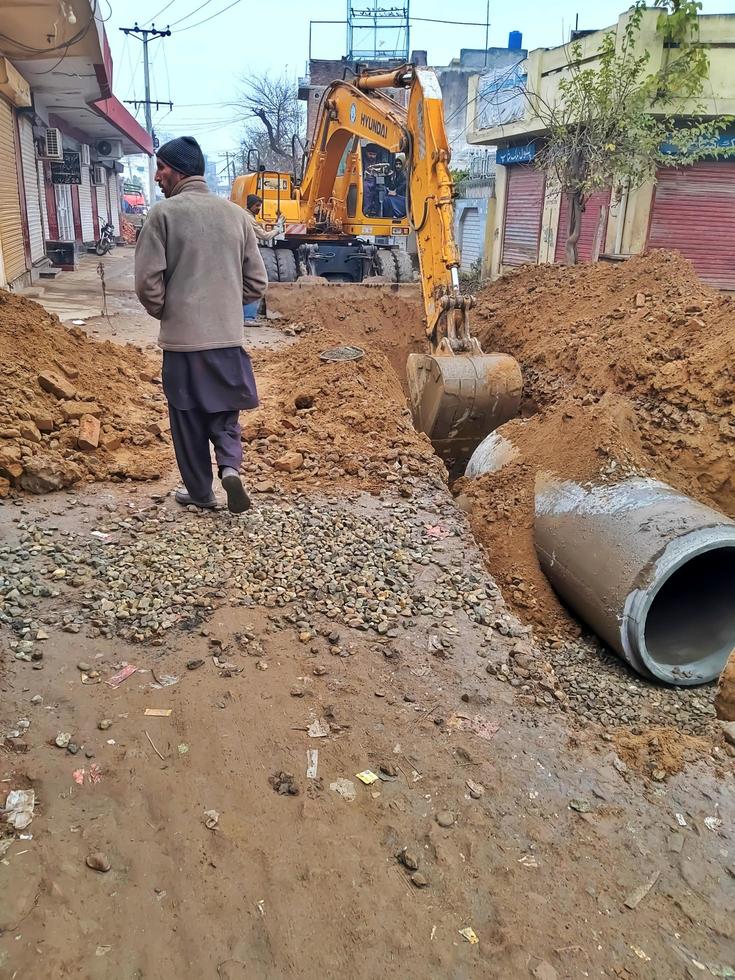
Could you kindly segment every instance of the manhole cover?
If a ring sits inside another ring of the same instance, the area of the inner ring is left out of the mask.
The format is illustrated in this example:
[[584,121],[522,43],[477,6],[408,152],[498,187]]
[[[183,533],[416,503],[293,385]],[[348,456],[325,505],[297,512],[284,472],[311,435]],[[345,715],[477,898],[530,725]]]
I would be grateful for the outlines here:
[[358,347],[352,346],[342,346],[324,351],[320,354],[320,360],[329,362],[359,360],[364,356],[364,350]]

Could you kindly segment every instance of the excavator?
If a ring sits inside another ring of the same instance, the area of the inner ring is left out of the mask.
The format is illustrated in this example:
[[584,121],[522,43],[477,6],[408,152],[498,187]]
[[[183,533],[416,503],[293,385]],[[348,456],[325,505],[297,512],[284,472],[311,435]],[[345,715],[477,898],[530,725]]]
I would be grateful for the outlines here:
[[[263,198],[263,224],[270,229],[283,214],[286,234],[270,248],[261,250],[280,281],[293,281],[299,274],[314,275],[320,271],[320,251],[339,268],[359,267],[382,275],[395,268],[394,280],[409,279],[410,258],[405,250],[384,243],[406,238],[410,227],[416,234],[428,351],[408,355],[406,382],[415,428],[427,434],[452,476],[458,476],[475,448],[490,432],[519,413],[522,383],[520,367],[511,355],[485,352],[470,332],[469,314],[475,300],[461,291],[459,277],[460,255],[453,233],[454,186],[449,167],[451,154],[444,123],[442,93],[433,69],[407,64],[389,71],[364,71],[351,80],[336,80],[324,91],[309,153],[305,156],[300,180],[289,174],[259,170],[236,179],[230,199],[244,208],[248,194],[257,193]],[[385,195],[380,193],[380,167],[391,169],[391,157],[406,163],[406,221],[385,206]],[[373,200],[367,202],[364,148],[384,153],[384,158],[368,165]],[[408,90],[407,107],[386,93],[389,89]]]

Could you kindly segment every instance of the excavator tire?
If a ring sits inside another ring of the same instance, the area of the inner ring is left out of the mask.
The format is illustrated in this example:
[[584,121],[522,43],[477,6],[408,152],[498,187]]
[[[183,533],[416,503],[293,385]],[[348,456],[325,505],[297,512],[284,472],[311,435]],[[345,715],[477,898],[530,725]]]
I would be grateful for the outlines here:
[[409,283],[415,280],[414,268],[410,256],[407,251],[400,249],[393,250],[393,257],[396,265],[398,282],[405,283]]
[[296,261],[294,253],[289,249],[284,248],[274,250],[280,281],[285,283],[294,282],[297,278],[298,274]]
[[280,282],[278,265],[275,250],[271,248],[260,248],[259,251],[264,264],[269,282]]
[[375,264],[378,275],[383,278],[391,282],[397,282],[397,268],[393,257],[393,253],[391,249],[378,248],[375,257]]

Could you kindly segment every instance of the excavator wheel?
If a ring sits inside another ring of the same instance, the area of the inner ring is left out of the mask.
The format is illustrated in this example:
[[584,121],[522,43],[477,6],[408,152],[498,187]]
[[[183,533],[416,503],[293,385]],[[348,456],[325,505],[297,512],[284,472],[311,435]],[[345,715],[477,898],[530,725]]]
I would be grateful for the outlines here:
[[297,267],[294,252],[286,248],[274,249],[280,281],[285,283],[294,282],[297,277]]
[[377,274],[381,277],[393,282],[397,281],[397,271],[393,256],[393,251],[385,248],[378,248],[375,255],[375,263]]
[[407,375],[410,403],[415,427],[428,435],[437,453],[444,461],[453,479],[460,476],[473,451],[488,434],[519,414],[522,386],[521,369],[513,357],[503,354],[447,354],[435,355],[414,353],[408,356]]
[[394,249],[393,255],[397,271],[397,278],[399,283],[409,283],[415,281],[415,275],[411,257],[408,252],[402,249]]
[[279,282],[279,270],[275,250],[271,248],[260,248],[259,251],[264,264],[269,282]]

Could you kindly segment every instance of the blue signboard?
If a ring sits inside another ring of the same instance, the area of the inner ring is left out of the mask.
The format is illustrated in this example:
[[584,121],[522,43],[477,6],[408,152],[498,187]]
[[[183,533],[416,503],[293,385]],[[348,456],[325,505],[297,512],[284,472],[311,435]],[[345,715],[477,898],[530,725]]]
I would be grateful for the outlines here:
[[689,142],[686,146],[669,141],[662,143],[659,148],[660,152],[665,155],[686,155],[692,152],[696,149],[698,152],[709,149],[716,151],[726,150],[731,152],[735,152],[735,134],[721,134],[716,137]]
[[501,148],[497,150],[496,160],[497,164],[505,166],[521,163],[531,162],[536,157],[536,146],[535,142],[526,144]]

